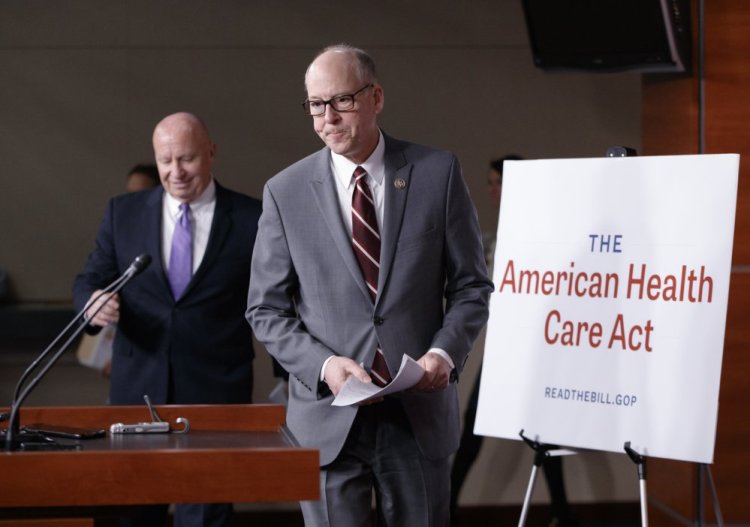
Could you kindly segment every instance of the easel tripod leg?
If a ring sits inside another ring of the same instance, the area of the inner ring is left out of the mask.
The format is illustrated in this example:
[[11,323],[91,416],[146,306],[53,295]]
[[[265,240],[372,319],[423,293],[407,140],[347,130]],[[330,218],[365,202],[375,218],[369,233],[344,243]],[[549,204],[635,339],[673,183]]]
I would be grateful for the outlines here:
[[708,464],[700,463],[698,473],[698,490],[697,495],[698,505],[697,516],[696,520],[702,525],[704,516],[703,498],[704,484],[704,477],[708,484],[711,497],[711,501],[718,527],[724,527],[723,515],[721,511],[716,488],[712,473]]
[[630,441],[624,443],[624,449],[626,453],[637,466],[639,481],[641,512],[641,523],[642,527],[648,527],[647,494],[646,477],[647,473],[646,466],[646,457],[641,455],[630,447]]
[[521,515],[519,519],[518,527],[524,527],[528,513],[529,508],[532,495],[538,470],[538,467],[535,463],[532,467],[531,473],[527,489],[522,508]]

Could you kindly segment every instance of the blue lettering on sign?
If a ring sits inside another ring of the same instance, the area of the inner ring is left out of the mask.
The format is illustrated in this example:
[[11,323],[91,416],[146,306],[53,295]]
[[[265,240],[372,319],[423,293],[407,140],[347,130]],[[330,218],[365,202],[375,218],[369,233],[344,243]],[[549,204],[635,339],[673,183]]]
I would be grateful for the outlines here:
[[609,405],[625,407],[634,407],[638,400],[637,395],[631,394],[613,394],[606,392],[573,388],[567,388],[546,386],[544,390],[544,398],[583,403]]
[[622,251],[621,247],[622,235],[620,234],[588,234],[591,241],[591,245],[590,250],[593,254],[595,252],[604,253],[621,253]]

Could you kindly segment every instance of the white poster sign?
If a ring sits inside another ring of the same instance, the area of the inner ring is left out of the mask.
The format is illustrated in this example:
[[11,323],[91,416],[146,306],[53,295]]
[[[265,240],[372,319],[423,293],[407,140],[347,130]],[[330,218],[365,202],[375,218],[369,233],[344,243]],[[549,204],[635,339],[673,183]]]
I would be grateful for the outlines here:
[[710,463],[713,459],[737,191],[739,155],[738,154],[523,161],[509,161],[505,165],[490,309],[475,434],[519,439],[519,431],[542,442],[584,448],[621,452],[626,441],[641,455]]

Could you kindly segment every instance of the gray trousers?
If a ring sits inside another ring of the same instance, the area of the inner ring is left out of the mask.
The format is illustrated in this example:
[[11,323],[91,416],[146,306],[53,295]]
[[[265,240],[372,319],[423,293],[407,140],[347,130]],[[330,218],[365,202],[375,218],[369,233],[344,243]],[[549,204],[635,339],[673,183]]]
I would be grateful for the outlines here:
[[[301,502],[306,527],[346,527],[369,526],[376,520],[378,526],[440,527],[449,525],[450,471],[449,457],[436,460],[425,459],[414,438],[410,425],[399,400],[387,397],[383,402],[361,407],[342,450],[332,463],[321,468],[321,500]],[[373,519],[372,509],[373,491],[375,497],[376,515]]]

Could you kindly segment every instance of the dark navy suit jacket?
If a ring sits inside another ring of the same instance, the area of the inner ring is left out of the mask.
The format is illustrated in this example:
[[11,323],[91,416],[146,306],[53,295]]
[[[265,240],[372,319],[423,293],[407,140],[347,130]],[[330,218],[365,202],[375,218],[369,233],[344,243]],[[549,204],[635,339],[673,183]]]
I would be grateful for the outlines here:
[[83,272],[76,277],[73,290],[75,308],[82,309],[94,290],[103,288],[127,269],[136,256],[145,253],[152,257],[152,263],[120,292],[120,317],[114,343],[110,397],[111,404],[143,404],[143,395],[148,394],[153,403],[200,404],[243,403],[251,402],[253,353],[251,331],[244,317],[252,251],[261,209],[260,201],[224,188],[217,183],[215,211],[205,256],[182,297],[176,301],[172,296],[161,255],[162,188],[118,196],[110,200],[97,236],[95,248],[89,256]]

